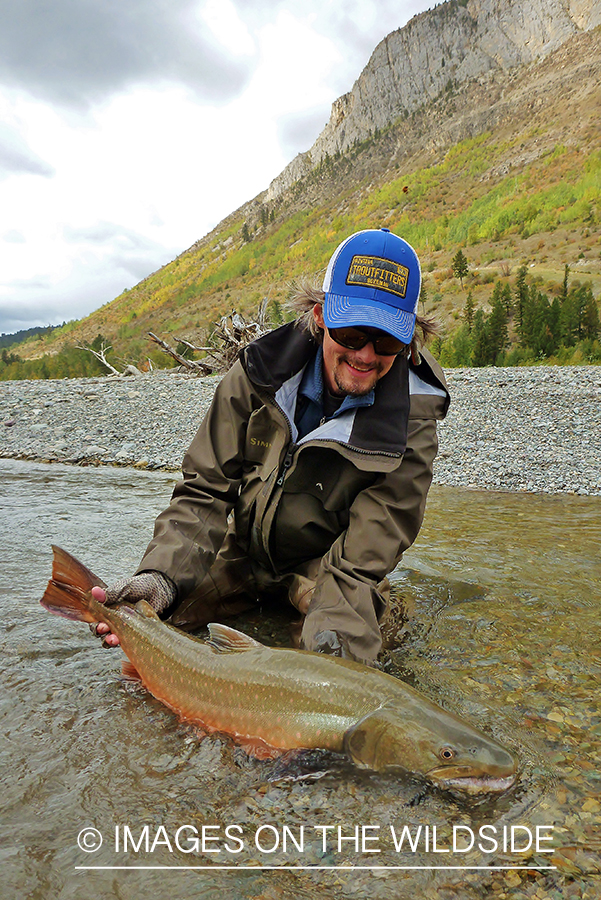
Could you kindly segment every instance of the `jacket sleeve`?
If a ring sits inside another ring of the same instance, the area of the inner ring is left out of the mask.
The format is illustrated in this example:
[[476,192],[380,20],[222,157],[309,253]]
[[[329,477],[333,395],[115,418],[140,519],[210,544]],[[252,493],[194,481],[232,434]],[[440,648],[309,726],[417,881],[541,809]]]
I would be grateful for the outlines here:
[[202,579],[210,567],[224,539],[228,516],[236,501],[242,477],[246,428],[252,409],[252,390],[241,365],[238,361],[218,385],[210,408],[184,458],[182,469],[184,477],[175,487],[169,507],[156,518],[154,534],[136,573],[152,570],[163,573],[176,585],[179,600],[184,599]]
[[345,639],[352,655],[361,662],[374,662],[382,646],[379,622],[385,610],[386,603],[377,586],[398,565],[403,553],[414,541],[421,526],[437,448],[436,418],[432,415],[421,417],[426,411],[420,397],[417,410],[419,417],[410,416],[406,451],[399,466],[373,486],[362,491],[351,506],[348,528],[334,543],[322,560],[315,588],[302,631],[302,644],[307,650],[316,649],[316,635],[325,630],[333,630]]

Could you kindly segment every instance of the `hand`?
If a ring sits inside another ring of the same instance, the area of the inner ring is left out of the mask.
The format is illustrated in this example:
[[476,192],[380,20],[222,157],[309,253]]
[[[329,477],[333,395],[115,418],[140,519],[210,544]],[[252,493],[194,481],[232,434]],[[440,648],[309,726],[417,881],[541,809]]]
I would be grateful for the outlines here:
[[[111,632],[109,626],[102,621],[97,623],[91,623],[89,627],[92,634],[102,638],[102,647],[109,648],[119,646],[120,642],[119,638],[115,634]],[[106,603],[107,592],[99,587],[93,587],[91,592],[94,599],[101,603]]]
[[[173,603],[177,595],[177,589],[168,577],[157,571],[143,573],[129,578],[122,578],[105,591],[99,587],[92,588],[92,595],[98,602],[113,605],[119,602],[128,601],[134,604],[143,599],[150,604],[157,613],[162,613]],[[102,646],[111,648],[119,645],[119,639],[105,622],[90,625],[91,632],[102,639]]]
[[315,652],[323,653],[346,659],[354,659],[349,650],[347,642],[344,638],[335,631],[331,630],[325,630],[317,633],[314,640],[315,646],[311,648]]
[[341,634],[333,630],[323,630],[315,635],[312,647],[305,647],[301,640],[301,649],[309,649],[315,652],[322,653],[348,660],[354,661],[370,667],[381,668],[378,662],[373,660],[360,658],[354,655],[350,650],[347,639]]

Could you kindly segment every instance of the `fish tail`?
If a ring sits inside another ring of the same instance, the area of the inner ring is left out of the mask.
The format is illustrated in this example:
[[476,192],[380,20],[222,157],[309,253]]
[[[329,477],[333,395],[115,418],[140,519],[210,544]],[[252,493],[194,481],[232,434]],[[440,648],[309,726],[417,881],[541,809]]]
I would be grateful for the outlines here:
[[106,584],[73,556],[57,546],[52,546],[53,554],[52,574],[40,603],[50,612],[76,621],[94,622],[98,620],[102,606],[90,596],[91,587],[98,586],[106,589]]

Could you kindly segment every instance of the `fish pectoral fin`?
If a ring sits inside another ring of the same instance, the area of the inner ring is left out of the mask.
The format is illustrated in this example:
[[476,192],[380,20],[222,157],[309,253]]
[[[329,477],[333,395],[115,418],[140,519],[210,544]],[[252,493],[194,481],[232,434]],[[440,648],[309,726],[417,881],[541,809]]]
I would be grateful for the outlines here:
[[206,643],[210,644],[214,649],[220,652],[242,652],[263,647],[264,645],[247,635],[228,626],[218,623],[209,623],[208,627],[210,638]]
[[243,748],[249,756],[259,760],[275,759],[280,756],[283,752],[280,748],[273,747],[260,738],[237,735],[236,740]]
[[135,605],[135,611],[146,618],[151,619],[155,619],[160,621],[160,618],[156,612],[150,604],[145,600],[139,600]]
[[[398,717],[398,711],[393,704],[389,707],[383,705],[365,715],[360,719],[345,732],[343,742],[345,751],[350,757],[355,765],[377,771],[397,765],[394,758],[390,758],[386,748],[391,744],[385,739],[390,726]],[[399,763],[398,768],[404,767]]]
[[130,660],[125,660],[122,664],[122,674],[125,678],[138,681],[142,680],[140,675],[134,664],[129,661]]

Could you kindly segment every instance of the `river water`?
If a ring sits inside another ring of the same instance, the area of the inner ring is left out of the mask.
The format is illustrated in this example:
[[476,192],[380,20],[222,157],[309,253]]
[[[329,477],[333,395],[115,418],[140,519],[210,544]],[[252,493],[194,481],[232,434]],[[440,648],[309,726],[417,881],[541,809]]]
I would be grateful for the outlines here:
[[[389,626],[385,666],[438,702],[482,726],[519,756],[521,774],[517,787],[496,801],[470,802],[426,788],[415,780],[373,776],[320,756],[297,763],[253,760],[226,738],[200,735],[143,691],[120,678],[121,651],[103,651],[85,626],[49,615],[37,604],[50,573],[52,542],[72,552],[107,581],[132,572],[150,536],[154,515],[165,505],[175,480],[172,475],[111,468],[78,468],[0,460],[2,563],[0,567],[2,654],[0,661],[1,843],[1,896],[37,898],[223,898],[262,900],[323,897],[394,898],[598,898],[601,894],[601,694],[600,690],[601,498],[481,492],[433,487],[421,536],[393,576],[395,597],[407,612]],[[286,635],[285,622],[248,619],[243,627],[268,640]],[[320,780],[285,780],[284,776],[328,767],[332,770]],[[394,842],[406,827],[406,839],[398,851]]]

